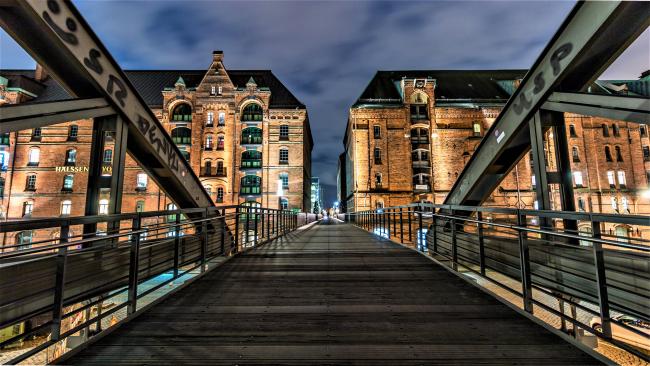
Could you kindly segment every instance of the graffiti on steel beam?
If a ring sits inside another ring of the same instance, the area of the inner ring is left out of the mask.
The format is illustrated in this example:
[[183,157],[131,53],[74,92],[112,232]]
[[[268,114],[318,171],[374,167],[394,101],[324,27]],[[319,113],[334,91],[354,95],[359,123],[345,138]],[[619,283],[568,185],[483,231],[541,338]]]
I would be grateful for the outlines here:
[[[96,48],[90,35],[79,31],[81,27],[71,13],[67,15],[63,10],[60,0],[47,0],[46,8],[40,0],[30,1],[32,6],[51,29],[64,43],[68,45],[68,49],[80,60],[88,71],[95,76],[94,78],[115,103],[122,107],[122,112],[137,126],[138,130],[151,145],[161,159],[167,162],[170,169],[179,175],[181,180],[187,177],[187,171],[183,165],[179,163],[181,158],[165,137],[166,132],[157,124],[153,122],[142,107],[138,108],[137,96],[133,95],[119,73],[115,70],[102,52]],[[191,192],[195,198],[199,199],[197,192]],[[88,45],[86,50],[83,45]],[[188,184],[184,185],[189,188]]]

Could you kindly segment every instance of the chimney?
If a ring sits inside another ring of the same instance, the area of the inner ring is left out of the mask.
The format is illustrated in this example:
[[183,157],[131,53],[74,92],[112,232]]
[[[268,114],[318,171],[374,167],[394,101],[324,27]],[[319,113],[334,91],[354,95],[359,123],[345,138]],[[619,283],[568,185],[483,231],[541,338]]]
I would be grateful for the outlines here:
[[43,82],[48,76],[48,72],[39,64],[37,64],[36,67],[34,77],[35,80],[39,82]]

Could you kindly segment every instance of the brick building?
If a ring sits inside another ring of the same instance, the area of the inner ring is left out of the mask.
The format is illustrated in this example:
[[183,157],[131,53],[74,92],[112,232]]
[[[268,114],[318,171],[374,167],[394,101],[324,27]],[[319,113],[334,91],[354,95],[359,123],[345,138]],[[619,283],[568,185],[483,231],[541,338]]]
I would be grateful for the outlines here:
[[[339,192],[339,198],[348,211],[371,209],[420,202],[442,203],[478,144],[524,76],[527,70],[423,71],[378,71],[350,110],[344,141],[344,157],[340,159],[339,177],[344,178],[338,185],[343,191]],[[631,214],[650,214],[650,143],[647,126],[567,113],[566,119],[577,210],[593,212]],[[536,207],[532,159],[530,155],[522,159],[489,198],[484,205],[532,209]],[[590,92],[647,95],[650,77],[646,72],[639,80],[598,81],[591,86]],[[547,158],[550,171],[554,170],[554,153],[550,148],[553,134],[547,134]],[[641,235],[635,228],[615,227],[608,229],[618,234]],[[553,209],[560,209],[559,192],[551,192]]]
[[[138,70],[126,71],[127,76],[179,147],[216,205],[245,204],[310,211],[311,152],[313,144],[306,107],[268,70],[228,70],[224,67],[222,51],[214,51],[208,70]],[[25,217],[50,217],[62,215],[83,216],[92,136],[92,120],[81,120],[0,135],[0,155],[2,171],[0,177],[0,216],[4,219],[17,219]],[[34,70],[0,70],[0,104],[33,103],[71,98],[41,67]],[[134,160],[127,156],[122,205],[122,212],[161,210],[174,207],[173,197],[168,197],[138,166]],[[34,241],[33,233],[24,233],[22,238],[2,238],[5,244]],[[104,163],[112,162],[112,147],[110,143],[104,152]],[[100,202],[100,213],[109,195],[106,191]],[[108,165],[104,173],[111,175]]]

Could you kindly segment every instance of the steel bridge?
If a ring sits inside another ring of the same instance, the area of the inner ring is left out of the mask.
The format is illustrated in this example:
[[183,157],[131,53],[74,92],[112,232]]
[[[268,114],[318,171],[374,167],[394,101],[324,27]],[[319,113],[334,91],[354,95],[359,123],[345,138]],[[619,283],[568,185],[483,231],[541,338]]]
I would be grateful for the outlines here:
[[[621,241],[600,231],[604,222],[650,227],[649,217],[575,212],[563,115],[564,111],[646,124],[650,123],[650,99],[584,94],[584,89],[650,25],[650,7],[641,2],[579,2],[550,41],[475,152],[442,206],[418,204],[352,213],[315,222],[317,217],[280,210],[239,206],[214,207],[198,179],[169,136],[82,16],[68,0],[5,0],[0,2],[0,25],[76,99],[48,103],[7,106],[0,109],[0,133],[11,132],[93,117],[94,122],[85,216],[1,222],[0,233],[58,227],[59,236],[29,248],[13,245],[0,254],[0,330],[13,326],[18,333],[0,341],[0,351],[22,343],[22,352],[12,353],[3,363],[133,364],[232,363],[313,364],[599,364],[611,362],[592,350],[602,341],[648,361],[649,333],[637,325],[650,322],[650,244],[637,238]],[[540,210],[493,208],[480,206],[525,153],[532,150]],[[181,209],[171,211],[123,213],[120,206],[127,151]],[[110,178],[102,175],[101,154],[107,133],[115,137],[115,154]],[[547,171],[544,156],[545,131],[553,129],[558,171]],[[562,211],[550,211],[549,184],[561,186]],[[110,187],[109,215],[98,215],[98,191]],[[636,336],[637,343],[622,340],[617,335],[621,330]],[[593,228],[589,235],[576,231],[579,223]],[[67,235],[73,227],[83,227],[81,236]],[[106,235],[98,235],[96,226],[107,226]]]

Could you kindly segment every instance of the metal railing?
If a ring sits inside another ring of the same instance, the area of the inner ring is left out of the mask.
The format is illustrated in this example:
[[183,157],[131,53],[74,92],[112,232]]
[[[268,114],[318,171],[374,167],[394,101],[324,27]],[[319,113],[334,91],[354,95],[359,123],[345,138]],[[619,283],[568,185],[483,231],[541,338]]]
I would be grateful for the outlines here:
[[[0,233],[9,239],[15,233],[31,232],[32,243],[11,243],[0,248],[0,329],[11,327],[23,330],[5,339],[0,338],[0,363],[14,364],[26,360],[31,363],[39,363],[36,355],[44,351],[57,350],[59,357],[66,348],[62,342],[77,333],[85,341],[102,331],[108,320],[119,315],[124,319],[129,318],[152,302],[170,295],[165,286],[200,276],[228,257],[289,233],[299,226],[319,218],[313,215],[282,210],[244,206],[224,206],[207,208],[78,217],[68,217],[0,222]],[[12,359],[2,359],[2,350],[36,337],[40,342]],[[84,225],[95,225],[98,229],[94,235],[74,234],[82,231]],[[106,303],[119,303],[104,311]]]
[[[481,279],[520,298],[523,310],[533,315],[535,307],[560,318],[562,331],[578,336],[576,330],[582,329],[645,360],[650,352],[650,330],[646,329],[650,318],[650,242],[647,238],[650,233],[650,220],[647,216],[598,214],[590,213],[424,204],[407,205],[345,214],[346,220],[375,234],[415,248],[435,258],[452,269]],[[574,314],[576,309],[600,321],[586,323],[564,313],[564,304],[568,304]],[[622,341],[613,331],[613,327],[632,334],[640,339],[641,344]],[[615,227],[625,227],[629,235],[617,237]],[[560,307],[560,311],[549,305],[547,299],[555,299]],[[578,231],[565,230],[564,227],[577,227]],[[627,317],[625,322],[613,312]],[[573,324],[571,332],[566,326],[567,322]]]

